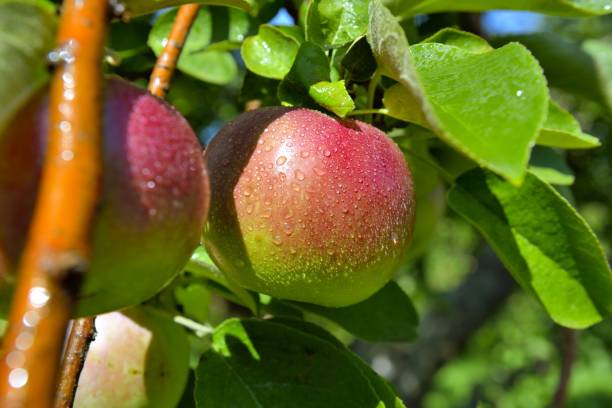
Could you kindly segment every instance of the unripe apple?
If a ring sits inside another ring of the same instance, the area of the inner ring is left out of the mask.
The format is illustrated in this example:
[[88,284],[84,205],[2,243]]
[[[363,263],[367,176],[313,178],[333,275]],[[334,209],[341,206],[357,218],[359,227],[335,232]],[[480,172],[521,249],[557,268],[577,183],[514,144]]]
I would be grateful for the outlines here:
[[358,121],[338,120],[312,110],[275,107],[261,109],[243,114],[223,128],[208,147],[205,155],[211,184],[211,210],[204,234],[205,244],[212,258],[228,276],[242,286],[280,298],[307,302],[334,307],[342,307],[361,301],[373,294],[392,278],[410,241],[414,215],[414,201],[411,175],[401,151],[384,133],[372,126]]
[[143,307],[130,309],[123,312],[113,312],[96,317],[95,324],[97,334],[89,349],[77,387],[74,404],[74,408],[93,408],[108,407],[125,408],[154,407],[166,408],[176,406],[180,399],[188,378],[189,366],[189,344],[184,330],[167,317],[152,309]]
[[[92,253],[91,266],[83,282],[77,305],[76,316],[97,314],[136,304],[152,296],[182,268],[199,242],[208,206],[208,182],[199,142],[186,120],[165,102],[122,80],[114,78],[106,82],[103,118],[103,137],[101,194],[92,229]],[[4,253],[5,261],[0,260],[0,295],[7,292],[26,240],[40,178],[47,135],[48,98],[42,94],[36,97],[17,115],[4,133],[0,135],[0,253]],[[8,295],[0,299],[0,310],[6,309]],[[67,150],[61,159],[71,160],[71,152]],[[73,191],[75,198],[81,192]]]

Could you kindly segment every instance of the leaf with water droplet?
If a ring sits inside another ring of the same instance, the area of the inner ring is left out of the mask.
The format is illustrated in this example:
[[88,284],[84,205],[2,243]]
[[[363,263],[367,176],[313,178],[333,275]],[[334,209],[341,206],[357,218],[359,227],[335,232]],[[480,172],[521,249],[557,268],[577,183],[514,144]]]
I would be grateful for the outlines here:
[[355,109],[355,105],[352,99],[346,89],[344,80],[334,82],[322,81],[312,85],[309,88],[309,94],[318,104],[339,116],[344,117],[349,113]]
[[[516,184],[520,184],[526,173],[530,150],[546,117],[549,99],[547,85],[539,64],[525,48],[518,44],[509,44],[499,49],[483,52],[482,48],[473,48],[473,41],[468,48],[439,43],[423,43],[409,47],[404,32],[395,18],[378,0],[371,2],[368,38],[383,73],[399,82],[405,88],[405,92],[386,93],[384,101],[390,112],[416,112],[401,117],[432,129],[435,134],[457,150]],[[522,97],[516,97],[517,90],[523,90]]]
[[296,57],[300,43],[295,37],[274,26],[268,25],[263,25],[259,27],[258,35],[248,37],[244,42],[241,48],[241,54],[246,66],[251,71],[264,77],[276,79],[283,79],[290,70]]

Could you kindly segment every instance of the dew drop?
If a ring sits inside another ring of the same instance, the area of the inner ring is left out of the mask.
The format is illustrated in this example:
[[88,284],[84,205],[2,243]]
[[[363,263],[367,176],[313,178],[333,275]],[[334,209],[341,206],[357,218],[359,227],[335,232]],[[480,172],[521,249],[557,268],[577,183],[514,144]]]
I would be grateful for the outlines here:
[[305,177],[304,173],[299,170],[296,170],[295,173],[296,178],[301,181],[302,181],[306,178]]
[[146,183],[146,187],[149,189],[154,189],[156,186],[156,182],[151,180]]
[[325,171],[318,167],[314,167],[313,170],[318,176],[323,176],[327,173]]
[[250,188],[248,187],[246,187],[243,191],[243,195],[247,197],[251,196],[252,192]]
[[23,368],[17,368],[10,371],[8,378],[9,385],[13,388],[21,388],[27,384],[29,375],[27,370]]
[[331,155],[331,151],[327,150],[324,151],[324,156],[326,157],[330,157]]
[[28,349],[32,346],[34,339],[33,335],[30,332],[26,331],[22,331],[17,337],[15,343],[16,347],[20,350],[24,350]]
[[23,366],[23,365],[25,361],[25,356],[23,352],[19,351],[13,351],[7,355],[5,360],[8,366],[12,368],[17,368]]
[[279,165],[279,166],[284,164],[285,162],[286,164],[287,158],[284,156],[282,155],[278,157],[276,161],[276,164]]
[[302,151],[300,154],[301,157],[303,158],[307,158],[309,156],[309,152],[307,151]]
[[253,211],[253,206],[254,205],[251,204],[247,205],[246,210],[247,214],[251,214]]
[[62,150],[61,156],[62,160],[67,161],[71,161],[74,157],[74,152],[71,150],[66,149],[68,150]]
[[278,246],[282,245],[282,240],[280,235],[275,235],[273,239],[273,243]]
[[46,288],[37,286],[30,289],[28,298],[31,305],[35,308],[39,308],[45,306],[48,302],[50,298],[50,293]]

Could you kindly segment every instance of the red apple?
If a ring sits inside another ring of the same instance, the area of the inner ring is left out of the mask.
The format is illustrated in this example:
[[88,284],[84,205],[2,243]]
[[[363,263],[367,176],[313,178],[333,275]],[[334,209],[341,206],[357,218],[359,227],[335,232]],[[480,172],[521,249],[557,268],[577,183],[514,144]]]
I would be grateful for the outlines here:
[[[208,184],[200,144],[186,120],[165,102],[122,80],[114,78],[107,81],[104,108],[103,170],[101,198],[93,226],[93,249],[91,265],[80,292],[76,316],[97,314],[136,304],[152,296],[182,268],[198,244],[208,205]],[[17,115],[4,133],[0,135],[0,252],[5,254],[4,268],[0,263],[0,294],[8,292],[20,254],[23,249],[33,210],[42,166],[47,130],[48,98],[42,94],[36,97]],[[0,298],[0,310],[6,307],[8,296]],[[70,152],[66,152],[65,160],[71,160]],[[80,191],[74,191],[75,198]]]
[[405,253],[411,237],[415,207],[411,174],[400,150],[383,132],[363,122],[348,120],[338,120],[312,110],[275,107],[261,109],[243,114],[223,128],[208,147],[205,155],[211,184],[211,210],[204,234],[205,244],[212,258],[229,277],[244,287],[281,298],[335,307],[347,306],[369,297],[391,279]]

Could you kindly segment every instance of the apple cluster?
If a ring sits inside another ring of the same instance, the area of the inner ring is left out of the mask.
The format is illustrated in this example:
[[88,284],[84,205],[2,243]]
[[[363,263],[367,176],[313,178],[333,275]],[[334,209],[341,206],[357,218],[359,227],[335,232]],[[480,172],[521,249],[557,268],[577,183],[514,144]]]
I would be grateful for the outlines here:
[[[155,364],[147,365],[143,349],[165,360],[156,342],[184,342],[168,338],[155,340],[156,327],[164,327],[159,318],[133,308],[123,314],[114,311],[139,304],[156,294],[184,267],[194,249],[201,243],[228,278],[243,287],[279,298],[340,308],[366,299],[389,281],[405,255],[412,235],[415,205],[412,176],[401,151],[381,130],[356,120],[339,120],[313,110],[280,107],[264,108],[242,114],[223,128],[204,152],[187,121],[172,106],[119,78],[107,79],[103,109],[104,136],[102,153],[103,167],[100,200],[92,228],[92,259],[78,296],[75,316],[102,315],[96,320],[101,337],[94,342],[85,366],[84,378],[92,377],[92,382],[109,381],[88,391],[87,385],[79,385],[75,406],[113,406],[103,390],[118,381],[129,381],[146,396],[147,376],[154,376]],[[16,270],[31,222],[43,165],[48,123],[48,96],[44,90],[27,103],[0,136],[0,316],[6,314]],[[112,343],[115,350],[125,349],[131,360],[122,363],[103,349]],[[140,378],[120,379],[127,371],[141,373]],[[115,333],[134,331],[133,341]]]

